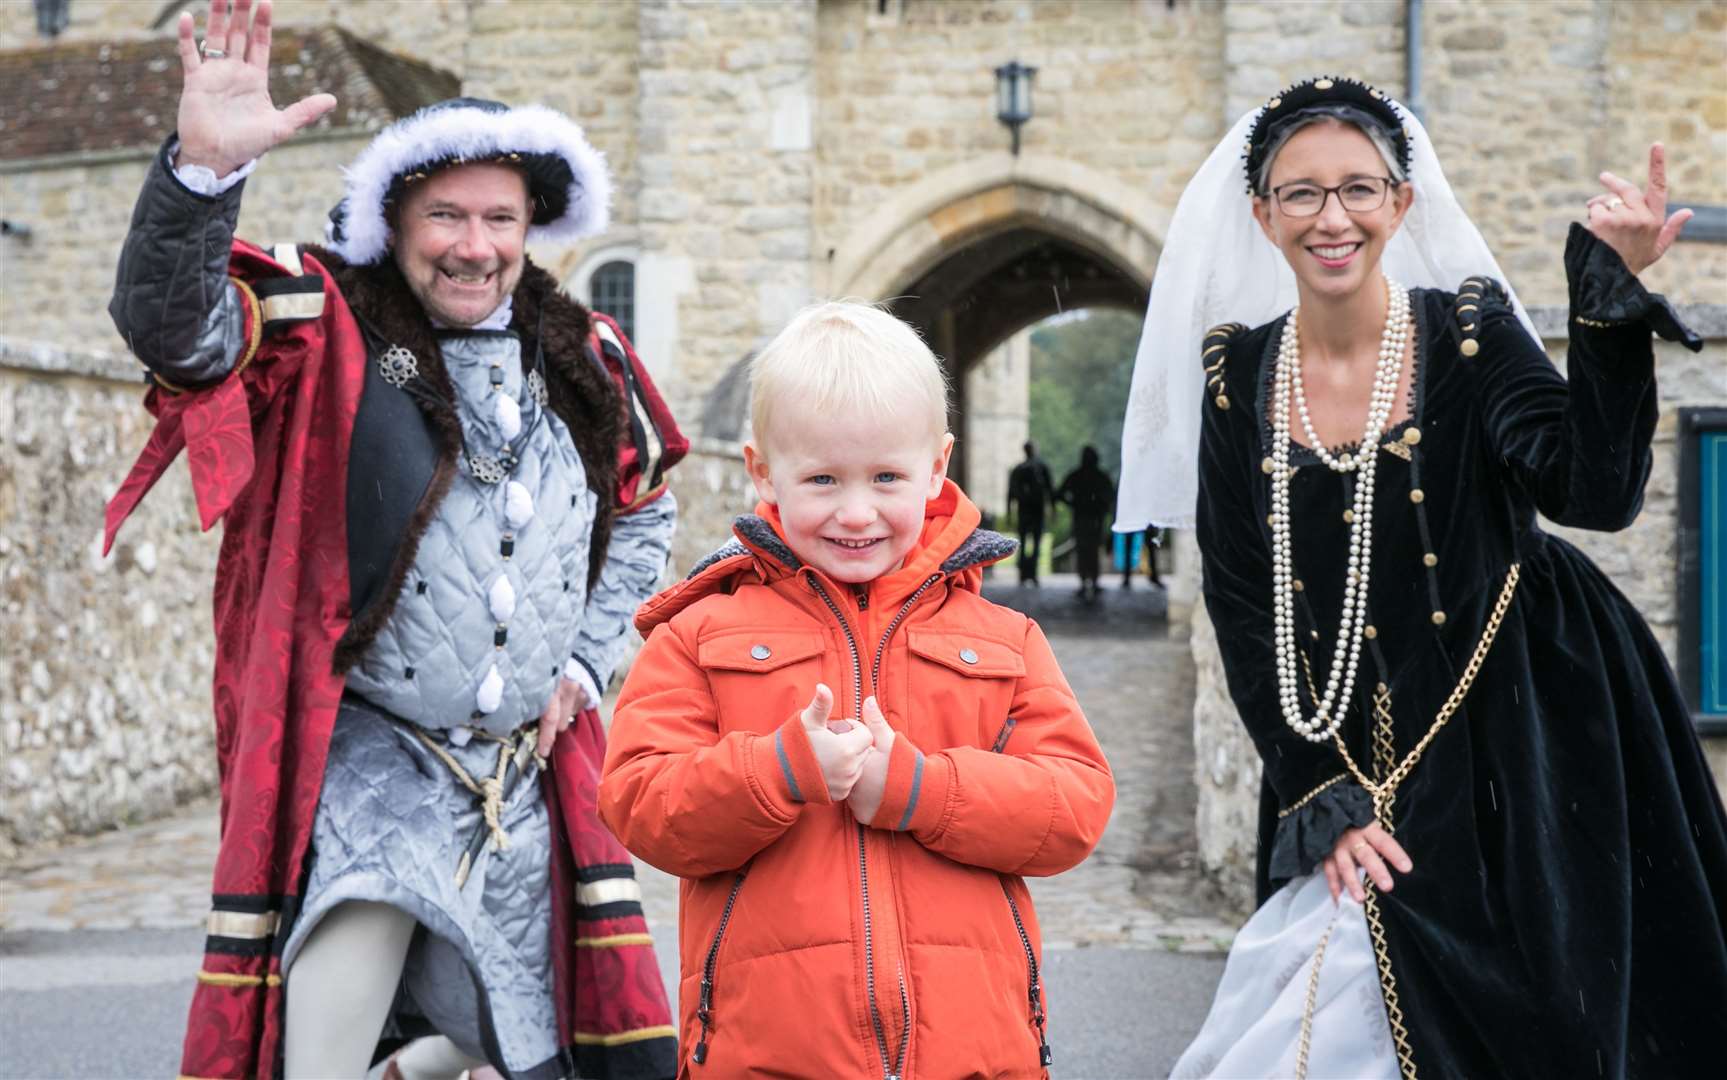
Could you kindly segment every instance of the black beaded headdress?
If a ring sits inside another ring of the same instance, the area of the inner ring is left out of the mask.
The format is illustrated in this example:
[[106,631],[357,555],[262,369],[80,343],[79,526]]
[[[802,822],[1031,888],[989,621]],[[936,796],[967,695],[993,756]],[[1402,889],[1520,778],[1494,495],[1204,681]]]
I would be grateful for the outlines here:
[[1402,113],[1385,93],[1359,80],[1338,76],[1319,76],[1295,84],[1269,99],[1256,118],[1243,154],[1249,195],[1255,194],[1255,182],[1269,148],[1276,143],[1279,132],[1295,119],[1316,114],[1334,115],[1360,125],[1366,122],[1381,130],[1390,142],[1404,175],[1408,175],[1411,162],[1410,136]]

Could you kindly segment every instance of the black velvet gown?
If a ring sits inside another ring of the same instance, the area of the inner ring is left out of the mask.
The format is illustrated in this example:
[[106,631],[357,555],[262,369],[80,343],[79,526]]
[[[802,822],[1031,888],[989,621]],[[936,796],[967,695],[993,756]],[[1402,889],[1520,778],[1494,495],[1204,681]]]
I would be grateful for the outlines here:
[[[1472,278],[1455,294],[1417,289],[1412,417],[1384,436],[1376,486],[1369,625],[1344,741],[1369,778],[1403,760],[1427,732],[1474,652],[1513,563],[1521,579],[1471,691],[1396,790],[1386,816],[1415,867],[1367,905],[1391,1027],[1405,1077],[1727,1077],[1727,820],[1672,671],[1642,617],[1577,548],[1539,529],[1536,513],[1569,526],[1615,531],[1631,524],[1640,509],[1658,408],[1650,331],[1700,347],[1663,299],[1646,293],[1611,249],[1575,226],[1566,250],[1571,302],[1569,384],[1518,323],[1494,282]],[[1374,820],[1374,806],[1331,743],[1310,743],[1287,727],[1279,709],[1273,647],[1269,531],[1270,386],[1283,319],[1255,329],[1221,328],[1208,337],[1198,525],[1207,608],[1215,624],[1231,694],[1265,764],[1260,840],[1260,897],[1317,867],[1344,828]],[[1291,508],[1298,641],[1323,686],[1341,603],[1350,483],[1302,449],[1292,453]]]

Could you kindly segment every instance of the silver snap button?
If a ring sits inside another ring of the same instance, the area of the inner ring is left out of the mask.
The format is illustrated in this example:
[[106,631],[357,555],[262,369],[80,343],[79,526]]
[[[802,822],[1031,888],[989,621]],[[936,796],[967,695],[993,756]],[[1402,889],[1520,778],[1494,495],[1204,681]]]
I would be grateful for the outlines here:
[[979,658],[976,652],[971,649],[967,648],[960,651],[959,656],[962,661],[967,664],[976,664]]
[[764,644],[757,644],[751,648],[750,654],[753,658],[759,661],[768,659],[772,654],[771,649]]

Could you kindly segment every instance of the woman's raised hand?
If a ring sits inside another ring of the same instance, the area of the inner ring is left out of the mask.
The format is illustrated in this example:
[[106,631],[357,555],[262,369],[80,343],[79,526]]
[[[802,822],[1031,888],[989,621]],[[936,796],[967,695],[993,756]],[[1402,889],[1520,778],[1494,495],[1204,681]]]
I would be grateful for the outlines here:
[[251,0],[212,0],[206,22],[205,47],[201,52],[194,38],[194,16],[183,12],[178,23],[178,50],[183,64],[184,82],[177,120],[180,151],[176,166],[203,165],[222,177],[274,147],[333,109],[337,102],[333,94],[315,94],[278,111],[269,97],[268,74],[271,43],[270,0],[259,0],[254,14]]
[[1392,891],[1393,882],[1388,864],[1404,874],[1412,870],[1412,862],[1402,847],[1379,824],[1370,824],[1363,828],[1346,830],[1339,838],[1332,853],[1321,863],[1334,901],[1345,887],[1357,902],[1365,900],[1365,891],[1356,873],[1357,866],[1363,869],[1381,891]]
[[1650,147],[1647,190],[1639,191],[1635,185],[1609,172],[1601,173],[1599,179],[1607,191],[1589,199],[1587,228],[1616,251],[1633,274],[1639,274],[1665,254],[1694,212],[1684,208],[1668,216],[1666,212],[1668,195],[1664,146],[1657,141]]

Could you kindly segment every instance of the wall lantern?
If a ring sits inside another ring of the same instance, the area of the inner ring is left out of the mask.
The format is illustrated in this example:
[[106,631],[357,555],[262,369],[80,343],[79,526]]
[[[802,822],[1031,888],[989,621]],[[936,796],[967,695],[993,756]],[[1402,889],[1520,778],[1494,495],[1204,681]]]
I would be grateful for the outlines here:
[[1012,131],[1012,152],[1017,158],[1020,148],[1020,127],[1033,117],[1032,84],[1037,69],[1013,60],[995,69],[997,97],[997,119]]

